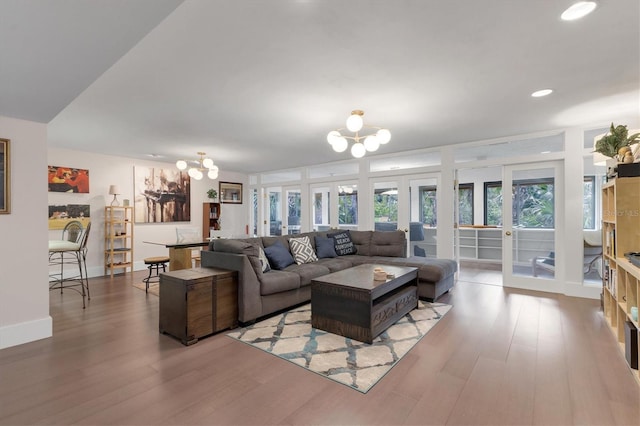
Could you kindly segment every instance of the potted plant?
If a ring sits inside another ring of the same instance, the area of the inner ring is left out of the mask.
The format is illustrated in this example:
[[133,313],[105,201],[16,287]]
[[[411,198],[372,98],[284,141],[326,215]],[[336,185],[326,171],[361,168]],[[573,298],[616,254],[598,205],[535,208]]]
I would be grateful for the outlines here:
[[634,163],[634,153],[630,146],[639,142],[640,142],[640,133],[636,133],[632,135],[628,136],[628,130],[626,125],[621,125],[615,126],[611,123],[610,131],[595,143],[595,151],[608,157],[613,158],[622,163]]
[[215,200],[217,197],[217,190],[213,189],[209,189],[207,192],[208,199],[209,198]]

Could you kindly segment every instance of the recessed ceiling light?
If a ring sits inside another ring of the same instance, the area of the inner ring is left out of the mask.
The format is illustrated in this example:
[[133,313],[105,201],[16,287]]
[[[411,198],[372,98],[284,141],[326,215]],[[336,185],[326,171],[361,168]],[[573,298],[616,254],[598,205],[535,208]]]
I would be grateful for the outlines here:
[[164,156],[160,154],[156,154],[152,153],[150,154],[146,154],[150,157],[155,158],[160,158],[164,157]]
[[578,1],[565,10],[562,14],[561,19],[566,21],[570,21],[582,18],[583,17],[594,11],[598,4],[594,1]]
[[554,91],[551,89],[544,89],[533,92],[531,95],[533,97],[543,97],[548,95],[552,93]]

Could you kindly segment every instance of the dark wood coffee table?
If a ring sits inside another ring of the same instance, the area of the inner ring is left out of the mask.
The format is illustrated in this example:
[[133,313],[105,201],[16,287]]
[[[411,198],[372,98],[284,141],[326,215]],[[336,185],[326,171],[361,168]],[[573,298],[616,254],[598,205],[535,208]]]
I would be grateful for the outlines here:
[[[412,267],[365,264],[316,278],[311,282],[311,315],[313,327],[360,341],[370,343],[381,333],[409,312],[417,307],[418,302],[417,287],[417,268]],[[378,267],[384,269],[387,273],[394,274],[395,278],[378,281],[373,280],[373,270]]]

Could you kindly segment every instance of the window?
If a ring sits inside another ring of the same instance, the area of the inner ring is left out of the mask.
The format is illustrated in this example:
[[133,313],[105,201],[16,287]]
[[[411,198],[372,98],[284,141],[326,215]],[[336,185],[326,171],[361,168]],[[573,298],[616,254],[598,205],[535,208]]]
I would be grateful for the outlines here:
[[428,225],[432,227],[437,227],[437,204],[436,193],[437,189],[436,186],[419,186],[419,194],[420,222]]
[[596,185],[595,176],[585,176],[583,180],[583,229],[596,229],[596,216],[595,212],[596,208]]
[[[514,227],[535,228],[554,228],[554,181],[551,177],[542,179],[535,179],[514,181],[512,191],[513,200],[512,215]],[[502,204],[503,200],[502,183],[498,182],[485,182],[485,225],[502,225]]]
[[374,189],[374,198],[373,202],[374,208],[374,222],[390,222],[397,223],[398,217],[398,188],[393,184],[383,183],[375,185],[380,185],[380,187]]
[[338,186],[339,195],[338,193],[338,221],[339,225],[358,225],[358,214],[357,191],[357,185]]
[[467,183],[458,185],[459,191],[459,222],[458,220],[459,225],[473,225],[474,219],[474,183]]
[[258,236],[258,221],[259,223],[258,214],[258,191],[257,189],[253,189],[251,190],[252,204],[252,213],[253,223],[252,225],[253,229],[252,229],[254,237]]
[[501,180],[497,182],[484,182],[484,224],[489,225],[502,226],[502,185]]

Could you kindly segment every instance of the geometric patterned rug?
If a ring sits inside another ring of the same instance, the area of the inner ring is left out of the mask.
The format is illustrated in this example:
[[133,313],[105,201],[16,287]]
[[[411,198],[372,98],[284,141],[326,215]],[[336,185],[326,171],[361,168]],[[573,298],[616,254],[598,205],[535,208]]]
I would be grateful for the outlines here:
[[250,326],[227,333],[228,336],[284,359],[313,372],[345,385],[365,394],[451,309],[451,305],[419,301],[419,307],[409,313],[368,344],[313,328],[311,324],[311,315],[310,304],[298,307]]

